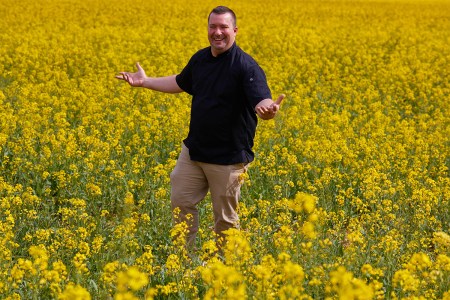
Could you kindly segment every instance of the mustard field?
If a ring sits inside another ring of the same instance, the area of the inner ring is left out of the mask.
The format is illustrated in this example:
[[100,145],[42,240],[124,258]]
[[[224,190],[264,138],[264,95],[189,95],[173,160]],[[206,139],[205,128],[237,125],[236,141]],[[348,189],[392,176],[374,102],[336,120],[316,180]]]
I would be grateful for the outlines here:
[[[446,299],[450,297],[450,0],[264,0],[217,1],[97,0],[1,0],[0,13],[0,299]],[[246,175],[240,206],[240,230],[230,230],[222,255],[217,255],[209,196],[201,204],[201,228],[196,252],[186,252],[182,238],[186,230],[184,224],[172,225],[169,176],[187,133],[191,97],[186,94],[165,94],[132,87],[114,78],[120,71],[133,71],[138,61],[150,77],[178,74],[197,50],[208,46],[207,15],[216,5],[227,5],[237,13],[237,44],[256,59],[266,73],[273,96],[287,95],[275,120],[259,121],[255,145],[256,158]]]

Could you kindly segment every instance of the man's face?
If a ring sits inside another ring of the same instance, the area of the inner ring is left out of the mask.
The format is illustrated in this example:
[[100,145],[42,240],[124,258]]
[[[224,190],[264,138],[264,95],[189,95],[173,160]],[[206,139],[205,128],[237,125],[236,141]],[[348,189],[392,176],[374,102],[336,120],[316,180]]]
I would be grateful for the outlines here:
[[233,24],[233,19],[231,13],[220,14],[216,14],[212,13],[209,18],[208,31],[208,36],[213,56],[216,56],[228,50],[234,43],[237,32],[237,28]]

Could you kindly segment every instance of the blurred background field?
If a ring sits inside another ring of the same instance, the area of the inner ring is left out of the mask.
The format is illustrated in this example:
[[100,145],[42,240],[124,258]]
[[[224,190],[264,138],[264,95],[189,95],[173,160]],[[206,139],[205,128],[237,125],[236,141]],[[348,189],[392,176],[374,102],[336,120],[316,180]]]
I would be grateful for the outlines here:
[[[2,299],[239,299],[450,299],[450,34],[450,1],[416,0],[244,1],[164,1],[1,0],[0,11],[0,294]],[[187,94],[170,95],[133,88],[113,77],[120,71],[131,71],[139,61],[150,77],[177,74],[197,50],[207,46],[207,15],[217,5],[227,5],[237,13],[238,45],[255,58],[265,71],[274,97],[281,93],[288,95],[276,119],[259,122],[255,146],[256,160],[250,167],[241,198],[241,231],[232,231],[222,261],[213,256],[212,212],[208,200],[201,204],[201,231],[197,254],[188,256],[179,242],[170,238],[179,228],[172,228],[169,177],[188,127],[190,98]]]

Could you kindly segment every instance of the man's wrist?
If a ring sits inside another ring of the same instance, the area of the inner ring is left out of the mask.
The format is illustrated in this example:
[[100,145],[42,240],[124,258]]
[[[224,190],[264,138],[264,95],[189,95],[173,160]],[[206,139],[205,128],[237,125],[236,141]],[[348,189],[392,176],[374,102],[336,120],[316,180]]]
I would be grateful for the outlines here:
[[149,85],[148,81],[149,77],[145,77],[142,81],[142,83],[140,87],[144,88],[148,88],[149,86]]

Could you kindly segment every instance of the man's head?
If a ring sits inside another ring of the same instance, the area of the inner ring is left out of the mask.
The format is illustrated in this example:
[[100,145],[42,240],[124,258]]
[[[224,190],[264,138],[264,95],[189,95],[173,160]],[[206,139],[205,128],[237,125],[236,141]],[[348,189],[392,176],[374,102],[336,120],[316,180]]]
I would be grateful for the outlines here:
[[216,56],[228,50],[234,43],[238,28],[236,26],[236,16],[234,12],[227,7],[223,6],[218,6],[211,11],[208,18],[208,37],[211,47],[212,54]]

